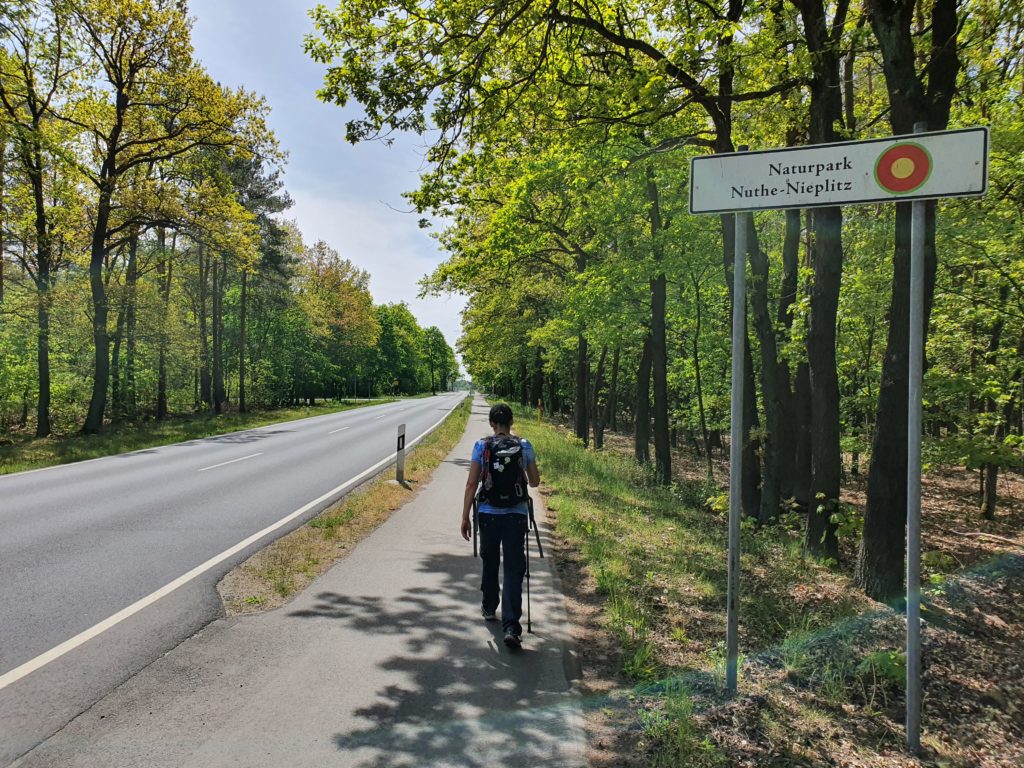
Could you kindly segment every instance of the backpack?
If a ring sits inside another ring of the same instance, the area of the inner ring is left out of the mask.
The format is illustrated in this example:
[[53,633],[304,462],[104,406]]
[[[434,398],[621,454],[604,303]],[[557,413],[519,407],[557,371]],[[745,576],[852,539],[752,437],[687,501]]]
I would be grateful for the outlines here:
[[502,435],[486,438],[481,465],[481,487],[477,499],[497,508],[508,508],[527,501],[525,466],[521,442],[517,437]]

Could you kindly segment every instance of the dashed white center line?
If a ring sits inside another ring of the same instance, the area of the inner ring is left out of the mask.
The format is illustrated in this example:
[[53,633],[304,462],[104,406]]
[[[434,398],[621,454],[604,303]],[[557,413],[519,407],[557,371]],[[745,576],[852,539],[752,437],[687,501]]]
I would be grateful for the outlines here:
[[376,417],[375,420],[379,420],[385,418],[386,413],[385,415],[381,415]]
[[249,459],[262,455],[262,452],[235,459],[210,466],[197,470],[198,472],[202,472]]
[[332,431],[328,433],[328,434],[332,435],[339,432],[349,429],[350,427],[346,426]]

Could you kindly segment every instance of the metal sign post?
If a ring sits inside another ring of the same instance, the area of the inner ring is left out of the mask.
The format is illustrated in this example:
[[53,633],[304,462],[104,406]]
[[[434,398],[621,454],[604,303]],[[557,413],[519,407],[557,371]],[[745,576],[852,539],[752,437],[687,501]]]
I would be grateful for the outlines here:
[[406,425],[403,423],[398,426],[397,444],[396,479],[399,484],[404,483],[405,444]]
[[747,217],[751,214],[735,213],[732,332],[730,458],[729,496],[730,500],[728,538],[727,633],[726,645],[727,649],[726,686],[729,693],[736,693],[738,685],[738,632],[741,498],[744,380],[743,376],[745,317],[745,280],[747,237]]
[[866,203],[913,201],[911,242],[910,319],[908,361],[907,579],[907,747],[913,752],[919,751],[921,710],[920,587],[921,445],[924,314],[924,245],[925,201],[946,197],[981,196],[987,191],[989,133],[985,127],[926,133],[919,123],[912,135],[771,150],[700,156],[690,159],[690,212],[694,214],[734,213],[735,232],[730,471],[730,503],[728,556],[727,659],[726,682],[729,692],[737,690],[740,516],[741,508],[743,364],[745,320],[745,260],[748,211],[837,206]]
[[[906,687],[907,691],[906,720],[907,747],[913,754],[920,751],[921,675],[920,569],[921,507],[921,450],[924,313],[924,263],[925,201],[913,201],[912,207],[909,302],[908,379],[908,411],[907,520],[906,602],[907,627],[906,644]],[[925,124],[915,124],[915,133],[924,132]]]

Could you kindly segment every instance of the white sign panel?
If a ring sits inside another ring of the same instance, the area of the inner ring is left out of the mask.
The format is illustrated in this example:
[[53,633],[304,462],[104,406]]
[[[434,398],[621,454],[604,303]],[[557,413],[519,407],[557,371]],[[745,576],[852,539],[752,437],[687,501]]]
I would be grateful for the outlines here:
[[721,213],[740,211],[831,206],[985,194],[987,186],[988,128],[978,128],[917,134],[864,141],[694,157],[691,161],[690,212],[696,214]]

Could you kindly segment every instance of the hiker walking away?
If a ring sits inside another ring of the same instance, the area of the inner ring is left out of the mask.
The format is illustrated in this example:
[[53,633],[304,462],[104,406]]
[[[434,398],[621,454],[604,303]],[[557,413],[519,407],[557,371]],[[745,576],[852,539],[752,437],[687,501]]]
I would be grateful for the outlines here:
[[[494,621],[500,603],[505,645],[513,649],[521,646],[522,587],[526,568],[525,538],[528,532],[529,518],[527,487],[537,487],[540,480],[534,449],[527,440],[511,435],[512,411],[507,404],[496,404],[489,411],[489,422],[494,434],[478,440],[474,446],[465,490],[460,534],[468,541],[472,536],[471,509],[476,499],[482,566],[482,617],[488,621]],[[498,571],[503,556],[503,590],[499,590]]]

